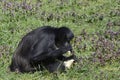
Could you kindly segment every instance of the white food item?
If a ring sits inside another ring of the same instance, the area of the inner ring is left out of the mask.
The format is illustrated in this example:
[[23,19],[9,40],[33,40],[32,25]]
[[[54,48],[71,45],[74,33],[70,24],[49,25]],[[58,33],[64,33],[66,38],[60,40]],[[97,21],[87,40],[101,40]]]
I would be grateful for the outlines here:
[[68,57],[72,55],[71,52],[72,51],[68,51],[64,54],[62,55]]
[[71,55],[71,51],[66,52],[69,54],[67,55]]
[[[73,59],[69,59],[71,60],[64,61],[64,64],[66,68],[70,69],[70,68],[75,60]],[[68,51],[67,54],[69,57],[71,55],[71,51]]]
[[66,68],[70,69],[70,68],[74,61],[74,59],[71,59],[67,61],[64,61],[64,64]]

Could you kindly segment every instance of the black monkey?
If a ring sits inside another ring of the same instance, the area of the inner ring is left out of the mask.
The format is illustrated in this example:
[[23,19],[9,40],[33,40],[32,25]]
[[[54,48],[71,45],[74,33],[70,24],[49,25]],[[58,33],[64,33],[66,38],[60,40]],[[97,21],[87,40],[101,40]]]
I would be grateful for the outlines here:
[[18,46],[14,53],[11,64],[10,63],[10,67],[9,65],[11,71],[16,71],[24,73],[25,72],[33,72],[39,70],[43,70],[45,68],[50,72],[54,72],[59,68],[60,70],[64,70],[65,69],[65,65],[60,61],[65,61],[76,57],[73,55],[69,57],[65,57],[62,55],[68,51],[72,51],[72,48],[70,42],[74,35],[70,29],[66,27],[55,28],[50,26],[45,26],[38,28],[30,32],[24,36],[18,45]]

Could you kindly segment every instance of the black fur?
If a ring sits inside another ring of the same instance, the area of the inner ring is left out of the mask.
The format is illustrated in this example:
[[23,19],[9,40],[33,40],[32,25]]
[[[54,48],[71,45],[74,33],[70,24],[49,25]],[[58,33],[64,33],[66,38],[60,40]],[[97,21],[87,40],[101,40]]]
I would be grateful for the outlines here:
[[65,68],[65,67],[61,61],[65,61],[65,60],[73,58],[74,56],[74,55],[70,58],[69,57],[67,58],[62,55],[68,51],[72,51],[72,48],[70,42],[71,40],[74,36],[70,29],[69,29],[66,27],[56,28],[48,26],[44,26],[39,28],[38,28],[30,32],[26,35],[23,37],[18,46],[15,52],[14,53],[10,67],[11,72],[12,71],[16,71],[24,73],[25,72],[33,72],[37,70],[43,70],[45,68],[50,72],[54,72],[58,70],[58,68],[62,70],[66,69]]

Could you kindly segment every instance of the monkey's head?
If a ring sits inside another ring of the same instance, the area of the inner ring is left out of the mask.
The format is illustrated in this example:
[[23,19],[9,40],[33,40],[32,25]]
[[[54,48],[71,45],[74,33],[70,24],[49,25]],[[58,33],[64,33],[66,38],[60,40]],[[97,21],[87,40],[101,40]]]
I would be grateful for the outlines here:
[[72,51],[72,47],[70,43],[70,41],[74,38],[74,34],[73,33],[69,28],[65,27],[61,27],[57,29],[56,36],[56,45],[58,48],[62,46],[65,46],[69,48],[70,50],[68,51]]

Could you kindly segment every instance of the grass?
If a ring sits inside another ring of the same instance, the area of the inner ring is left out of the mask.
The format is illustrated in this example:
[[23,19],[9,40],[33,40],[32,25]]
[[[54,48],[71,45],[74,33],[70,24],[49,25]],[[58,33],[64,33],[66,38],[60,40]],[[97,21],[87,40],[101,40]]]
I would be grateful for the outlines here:
[[[120,0],[74,0],[76,1],[70,0],[56,0],[58,1],[52,0],[33,0],[35,1],[30,0],[26,1],[22,0],[3,0],[1,1],[0,2],[0,25],[0,76],[0,80],[80,80],[78,79],[85,80],[119,80],[120,78],[120,44]],[[46,71],[42,72],[36,72],[33,74],[29,73],[21,74],[13,73],[8,70],[8,67],[11,61],[11,58],[13,53],[22,37],[27,33],[32,30],[36,28],[45,25],[49,25],[57,27],[66,26],[68,27],[74,32],[75,36],[74,40],[72,42],[73,47],[75,52],[79,59],[79,63],[75,64],[72,68],[65,73],[57,74],[57,75],[50,73]]]

